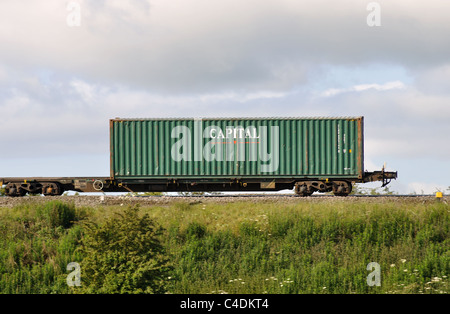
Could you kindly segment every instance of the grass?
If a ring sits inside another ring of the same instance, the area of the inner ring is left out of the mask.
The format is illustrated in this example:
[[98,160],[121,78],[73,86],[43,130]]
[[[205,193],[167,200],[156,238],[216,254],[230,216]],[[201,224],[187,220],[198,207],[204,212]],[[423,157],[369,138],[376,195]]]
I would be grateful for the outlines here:
[[68,292],[65,282],[66,265],[70,262],[82,258],[75,251],[76,245],[81,235],[81,227],[73,224],[76,220],[81,219],[87,215],[86,208],[77,209],[71,204],[65,204],[58,202],[49,202],[43,205],[27,204],[10,209],[2,208],[0,212],[0,293],[47,293]]
[[[257,202],[205,203],[174,202],[169,205],[143,207],[140,211],[147,213],[166,229],[162,241],[175,267],[168,280],[170,293],[359,293],[449,293],[448,281],[450,254],[450,207],[447,203],[404,201],[380,202],[361,199],[351,200],[324,200],[288,202],[261,201]],[[83,257],[75,250],[82,236],[83,225],[76,222],[86,219],[101,222],[114,211],[120,211],[121,207],[76,208],[70,204],[48,203],[42,206],[30,203],[12,209],[0,208],[0,293],[71,293],[64,281],[68,273],[65,267],[71,261],[80,263],[82,273]],[[372,262],[379,263],[381,270],[381,286],[368,286],[367,278],[371,272],[366,266]]]

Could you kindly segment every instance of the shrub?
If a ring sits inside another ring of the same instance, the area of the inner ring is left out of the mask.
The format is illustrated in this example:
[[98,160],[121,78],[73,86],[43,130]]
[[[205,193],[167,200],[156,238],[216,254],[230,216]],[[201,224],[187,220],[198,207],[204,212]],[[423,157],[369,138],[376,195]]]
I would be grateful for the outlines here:
[[206,233],[206,227],[203,225],[197,222],[191,222],[187,227],[186,231],[186,235],[189,237],[200,238],[204,237]]
[[37,217],[41,220],[45,221],[50,227],[55,228],[60,226],[64,228],[69,228],[73,223],[76,217],[75,205],[71,204],[67,204],[59,201],[50,201],[41,206],[36,209]]
[[82,282],[81,291],[87,293],[165,293],[166,285],[165,280],[171,268],[164,248],[160,243],[159,237],[162,233],[163,229],[154,222],[147,214],[139,216],[139,206],[127,208],[123,213],[117,213],[107,220],[102,225],[88,224],[80,249],[85,257],[81,262]]

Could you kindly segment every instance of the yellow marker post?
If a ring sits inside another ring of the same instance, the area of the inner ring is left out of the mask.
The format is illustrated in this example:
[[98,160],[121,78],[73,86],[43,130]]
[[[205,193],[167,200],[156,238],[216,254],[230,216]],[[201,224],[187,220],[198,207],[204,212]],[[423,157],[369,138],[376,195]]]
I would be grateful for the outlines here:
[[443,193],[441,192],[436,192],[436,198],[439,202],[443,197]]

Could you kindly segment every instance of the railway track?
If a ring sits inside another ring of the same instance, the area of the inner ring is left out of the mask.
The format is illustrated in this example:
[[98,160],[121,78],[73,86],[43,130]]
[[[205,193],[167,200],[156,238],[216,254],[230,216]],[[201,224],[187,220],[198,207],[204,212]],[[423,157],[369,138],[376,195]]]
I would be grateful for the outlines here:
[[[269,193],[265,194],[226,194],[184,195],[173,194],[171,195],[153,195],[149,196],[143,195],[106,195],[100,194],[92,195],[68,195],[44,197],[40,196],[25,196],[20,198],[14,197],[0,197],[0,210],[5,207],[10,208],[29,202],[40,204],[54,200],[73,203],[77,206],[85,206],[89,207],[104,206],[128,206],[138,204],[145,206],[165,206],[176,203],[185,202],[190,204],[209,203],[222,203],[245,202],[253,203],[266,202],[276,202],[293,204],[301,202],[309,202],[314,203],[318,202],[329,203],[337,202],[360,203],[368,202],[393,203],[412,202],[410,203],[423,202],[437,202],[438,200],[435,195],[428,194],[414,195],[350,195],[346,197],[337,197],[333,195],[321,194],[314,195],[307,197],[299,197],[292,194]],[[447,204],[450,203],[450,196],[444,196],[440,201]]]
[[149,196],[147,195],[142,195],[130,196],[133,197],[143,198],[160,197],[183,198],[183,197],[194,198],[216,198],[238,198],[236,197],[250,198],[254,197],[259,198],[270,198],[277,197],[282,198],[289,197],[301,199],[304,198],[337,198],[341,199],[352,198],[381,198],[385,197],[390,198],[410,198],[433,197],[437,197],[432,194],[378,194],[374,195],[364,194],[358,194],[341,197],[330,194],[321,194],[313,195],[305,197],[298,196],[294,194],[269,193],[263,194],[241,194],[216,194],[194,195],[153,195]]

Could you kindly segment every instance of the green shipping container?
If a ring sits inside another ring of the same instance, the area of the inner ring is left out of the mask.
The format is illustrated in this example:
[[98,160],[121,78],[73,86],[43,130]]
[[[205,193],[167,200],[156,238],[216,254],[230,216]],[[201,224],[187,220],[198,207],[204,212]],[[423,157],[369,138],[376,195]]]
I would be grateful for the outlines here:
[[363,157],[363,117],[347,117],[343,118],[232,118],[174,119],[110,119],[111,173],[111,177],[117,179],[136,179],[163,178],[167,179],[188,178],[330,178],[360,179],[364,176]]

